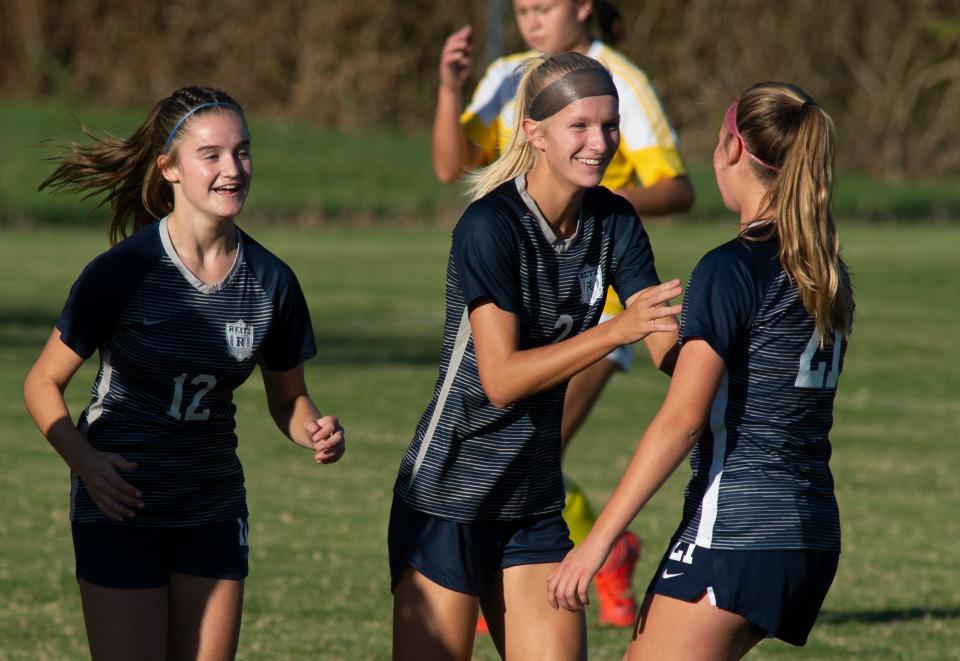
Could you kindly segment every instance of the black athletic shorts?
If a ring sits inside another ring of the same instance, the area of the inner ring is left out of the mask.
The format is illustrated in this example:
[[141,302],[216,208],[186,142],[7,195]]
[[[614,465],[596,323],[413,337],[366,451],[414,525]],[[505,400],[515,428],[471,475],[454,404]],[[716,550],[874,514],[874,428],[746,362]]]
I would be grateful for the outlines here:
[[444,520],[413,510],[395,497],[392,505],[388,535],[392,591],[408,567],[412,567],[432,581],[448,589],[481,597],[493,587],[495,576],[500,570],[518,565],[560,562],[573,547],[567,525],[560,513],[505,522],[494,521],[465,524]]
[[693,602],[706,593],[713,606],[741,615],[754,625],[753,633],[771,638],[775,637],[794,645],[804,645],[817,617],[837,570],[839,553],[831,551],[803,550],[735,551],[703,548],[690,543],[673,541],[669,546],[646,592]]
[[141,527],[119,524],[72,524],[77,577],[102,587],[125,589],[136,589],[161,587],[169,584],[169,574],[176,573],[205,577],[240,580],[248,575],[248,525],[246,519],[238,518],[204,525],[166,528]]

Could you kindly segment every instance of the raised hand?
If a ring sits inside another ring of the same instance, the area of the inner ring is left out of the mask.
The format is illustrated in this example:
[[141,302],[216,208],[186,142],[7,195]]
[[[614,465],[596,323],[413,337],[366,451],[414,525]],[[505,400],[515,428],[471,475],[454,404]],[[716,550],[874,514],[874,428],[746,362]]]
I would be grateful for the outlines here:
[[455,91],[460,91],[470,73],[472,62],[473,47],[472,42],[472,27],[467,25],[453,33],[448,37],[442,50],[439,64],[440,86]]

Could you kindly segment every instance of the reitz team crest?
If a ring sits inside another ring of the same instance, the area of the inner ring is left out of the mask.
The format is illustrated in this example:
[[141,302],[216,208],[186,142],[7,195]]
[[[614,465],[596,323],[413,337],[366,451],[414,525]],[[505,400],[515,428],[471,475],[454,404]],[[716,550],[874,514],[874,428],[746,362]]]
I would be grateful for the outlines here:
[[254,326],[248,326],[242,319],[232,323],[226,323],[226,330],[225,334],[228,347],[228,353],[233,356],[236,360],[241,361],[248,358],[252,355],[254,342]]
[[578,273],[581,290],[581,302],[590,305],[592,305],[598,301],[603,294],[603,283],[602,272],[599,266],[595,266],[586,265]]

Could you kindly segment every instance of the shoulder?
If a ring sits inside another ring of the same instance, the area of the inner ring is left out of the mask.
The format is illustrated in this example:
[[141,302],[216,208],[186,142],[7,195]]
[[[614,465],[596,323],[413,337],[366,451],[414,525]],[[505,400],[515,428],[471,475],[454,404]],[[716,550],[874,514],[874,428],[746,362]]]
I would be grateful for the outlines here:
[[240,240],[243,246],[244,254],[244,260],[255,275],[257,279],[267,292],[272,295],[277,291],[296,284],[297,280],[293,270],[283,261],[243,231],[240,229]]
[[584,202],[602,224],[606,232],[621,235],[638,229],[642,232],[642,224],[633,206],[622,196],[617,194],[602,186],[587,190],[585,194]]
[[755,283],[767,280],[770,276],[780,271],[779,254],[779,244],[775,237],[762,240],[751,240],[740,235],[733,239],[713,249],[702,258],[694,270],[694,276],[701,280],[709,276],[711,280],[722,278],[727,280],[738,279]]
[[162,253],[162,246],[159,236],[158,223],[151,223],[116,244],[92,260],[84,270],[84,276],[115,285],[121,283],[137,280],[136,275],[146,273],[160,257]]
[[469,205],[461,216],[454,231],[454,236],[477,238],[481,236],[492,235],[507,237],[516,235],[520,221],[525,212],[525,208],[514,183],[511,179]]
[[600,41],[595,41],[590,52],[591,56],[606,66],[609,70],[619,91],[628,90],[638,87],[646,90],[652,86],[646,73],[623,53]]
[[537,51],[523,51],[498,58],[489,64],[484,74],[483,80],[487,82],[507,80],[518,76],[523,67],[524,63],[531,58],[537,55]]

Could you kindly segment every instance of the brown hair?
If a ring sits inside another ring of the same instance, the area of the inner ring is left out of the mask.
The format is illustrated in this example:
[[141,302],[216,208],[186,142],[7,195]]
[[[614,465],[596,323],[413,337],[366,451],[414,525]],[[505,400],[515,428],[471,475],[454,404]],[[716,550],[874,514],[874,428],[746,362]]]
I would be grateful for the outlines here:
[[615,45],[621,42],[625,39],[626,35],[623,18],[620,12],[614,4],[608,0],[592,0],[592,6],[591,19],[595,19],[596,24],[600,32],[601,40],[609,44]]
[[774,170],[749,160],[756,176],[768,186],[763,207],[773,214],[772,233],[779,235],[781,264],[788,276],[797,284],[803,305],[813,318],[822,342],[831,340],[834,331],[849,335],[852,328],[854,305],[852,289],[847,269],[841,257],[839,239],[830,208],[833,186],[835,151],[835,133],[832,118],[805,91],[793,85],[775,82],[765,82],[751,86],[739,99],[736,121],[747,151],[763,161],[779,168]]
[[84,199],[106,193],[99,206],[109,202],[111,212],[109,235],[112,244],[173,211],[173,189],[157,168],[157,158],[165,152],[176,158],[177,138],[182,135],[189,121],[181,121],[198,106],[209,103],[217,105],[197,110],[191,117],[209,112],[233,111],[245,120],[241,106],[227,94],[214,88],[192,86],[180,89],[156,104],[144,122],[129,138],[97,137],[85,128],[84,132],[95,142],[91,147],[73,143],[65,147],[59,156],[51,159],[59,164],[52,174],[41,183],[38,190],[48,188],[84,194]]
[[[536,154],[533,147],[527,140],[522,127],[523,120],[530,117],[530,106],[539,93],[551,83],[569,72],[584,69],[600,70],[609,75],[605,67],[596,60],[576,52],[566,52],[548,56],[533,57],[525,62],[515,101],[513,130],[508,143],[499,158],[487,167],[472,172],[467,175],[467,197],[475,201],[503,183],[529,171],[536,162]],[[549,117],[541,121],[542,126],[551,121]]]

